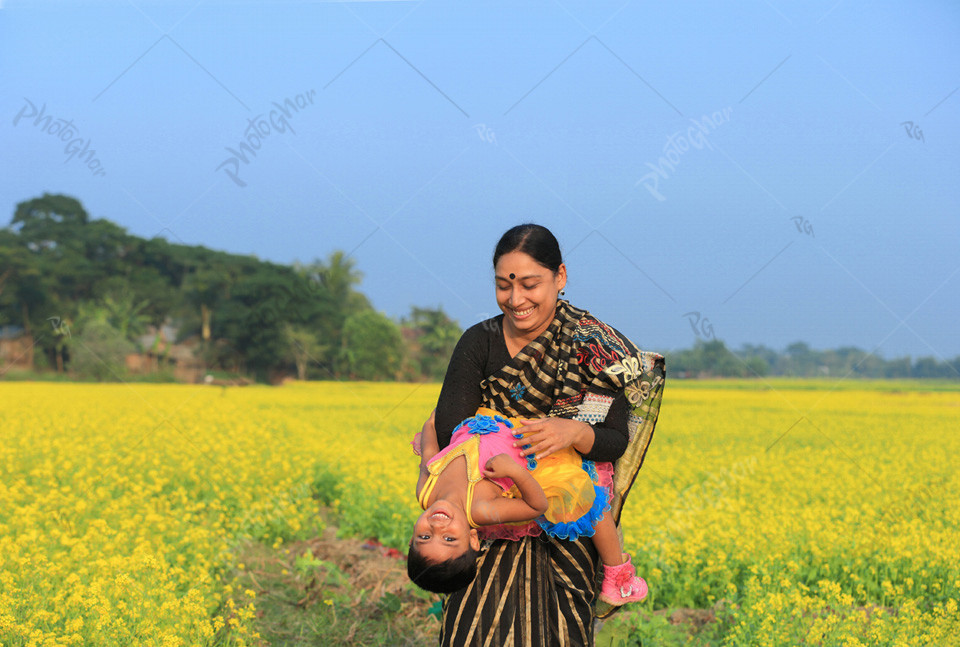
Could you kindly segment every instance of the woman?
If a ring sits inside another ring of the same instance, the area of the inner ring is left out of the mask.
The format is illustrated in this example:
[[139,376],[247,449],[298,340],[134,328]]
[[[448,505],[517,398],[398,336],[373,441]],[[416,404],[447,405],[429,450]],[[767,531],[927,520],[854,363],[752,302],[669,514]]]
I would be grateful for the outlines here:
[[[545,227],[525,223],[505,232],[493,253],[497,301],[503,314],[470,327],[458,342],[446,374],[434,418],[439,448],[448,446],[453,429],[482,405],[515,417],[543,419],[524,428],[532,433],[523,440],[531,446],[523,452],[540,458],[565,447],[573,447],[588,460],[615,462],[613,517],[618,522],[622,505],[640,466],[656,422],[665,373],[662,355],[640,351],[622,334],[560,298],[568,277],[556,239]],[[450,595],[444,604],[440,643],[445,646],[522,644],[537,647],[560,645],[593,645],[593,617],[597,587],[598,559],[589,539],[562,541],[543,536],[515,541],[490,541],[478,559],[478,575],[470,585]],[[602,617],[612,609],[597,607],[596,614]]]

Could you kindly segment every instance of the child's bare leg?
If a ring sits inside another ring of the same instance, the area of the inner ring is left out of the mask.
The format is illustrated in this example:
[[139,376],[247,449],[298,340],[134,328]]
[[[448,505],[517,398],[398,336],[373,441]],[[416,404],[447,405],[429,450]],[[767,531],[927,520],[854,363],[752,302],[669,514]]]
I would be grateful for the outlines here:
[[617,530],[612,518],[609,514],[605,514],[597,523],[593,537],[593,543],[598,552],[603,564],[609,566],[616,566],[624,563],[623,555]]

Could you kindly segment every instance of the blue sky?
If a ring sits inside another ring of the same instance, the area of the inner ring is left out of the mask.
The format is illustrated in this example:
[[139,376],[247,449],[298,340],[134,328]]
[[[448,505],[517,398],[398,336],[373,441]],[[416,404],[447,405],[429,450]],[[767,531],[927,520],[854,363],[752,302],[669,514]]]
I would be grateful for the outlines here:
[[[800,339],[819,349],[855,345],[887,358],[906,355],[950,358],[960,354],[956,323],[960,317],[960,145],[960,6],[953,2],[745,2],[741,3],[539,2],[510,3],[374,2],[3,2],[0,16],[0,127],[5,172],[0,175],[0,206],[8,223],[16,203],[49,192],[75,195],[93,216],[117,222],[132,232],[289,263],[324,258],[336,248],[351,252],[365,278],[361,287],[379,310],[400,318],[412,305],[443,306],[463,327],[497,313],[490,257],[499,234],[514,224],[534,220],[551,228],[562,244],[570,276],[566,297],[622,331],[643,349],[665,351],[689,346],[709,330],[732,347],[759,342],[780,349]],[[91,169],[36,120],[40,112],[71,123],[98,168]],[[246,140],[259,149],[223,167]],[[263,136],[248,140],[251,119]],[[275,105],[289,101],[285,122]],[[234,166],[242,187],[224,171]]]

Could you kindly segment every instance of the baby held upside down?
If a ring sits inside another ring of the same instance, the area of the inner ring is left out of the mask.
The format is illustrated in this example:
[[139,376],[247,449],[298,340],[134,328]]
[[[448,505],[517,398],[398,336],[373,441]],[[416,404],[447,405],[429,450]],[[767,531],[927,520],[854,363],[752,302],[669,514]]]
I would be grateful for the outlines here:
[[613,606],[644,599],[647,594],[646,582],[637,576],[629,557],[622,549],[615,524],[608,514],[611,485],[608,474],[604,484],[590,461],[584,461],[571,447],[539,459],[521,456],[522,447],[514,447],[523,436],[521,418],[507,418],[490,409],[480,408],[476,415],[463,421],[454,431],[449,447],[440,452],[433,424],[426,423],[421,438],[421,461],[417,495],[424,512],[416,521],[409,548],[408,573],[412,581],[425,590],[447,594],[469,585],[476,575],[476,560],[480,545],[480,530],[508,528],[514,537],[545,533],[563,540],[590,536],[604,565],[604,579],[599,597]]

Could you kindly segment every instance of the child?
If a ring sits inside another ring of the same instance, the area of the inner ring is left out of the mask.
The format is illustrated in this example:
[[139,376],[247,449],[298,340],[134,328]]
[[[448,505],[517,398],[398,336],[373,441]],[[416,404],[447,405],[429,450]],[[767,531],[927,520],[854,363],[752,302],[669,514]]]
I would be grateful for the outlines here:
[[513,442],[523,436],[516,428],[522,426],[520,419],[501,416],[497,412],[481,407],[476,415],[463,421],[454,431],[449,447],[440,452],[432,425],[426,425],[421,441],[421,472],[416,491],[424,511],[415,524],[409,548],[408,574],[419,587],[438,593],[449,593],[469,585],[476,573],[475,559],[481,543],[478,528],[493,526],[506,531],[487,536],[514,537],[544,533],[566,540],[591,535],[605,569],[600,599],[615,606],[644,599],[648,593],[645,581],[636,575],[628,554],[622,552],[615,522],[604,512],[609,509],[610,482],[602,483],[592,463],[583,460],[572,447],[537,460],[522,457]]

